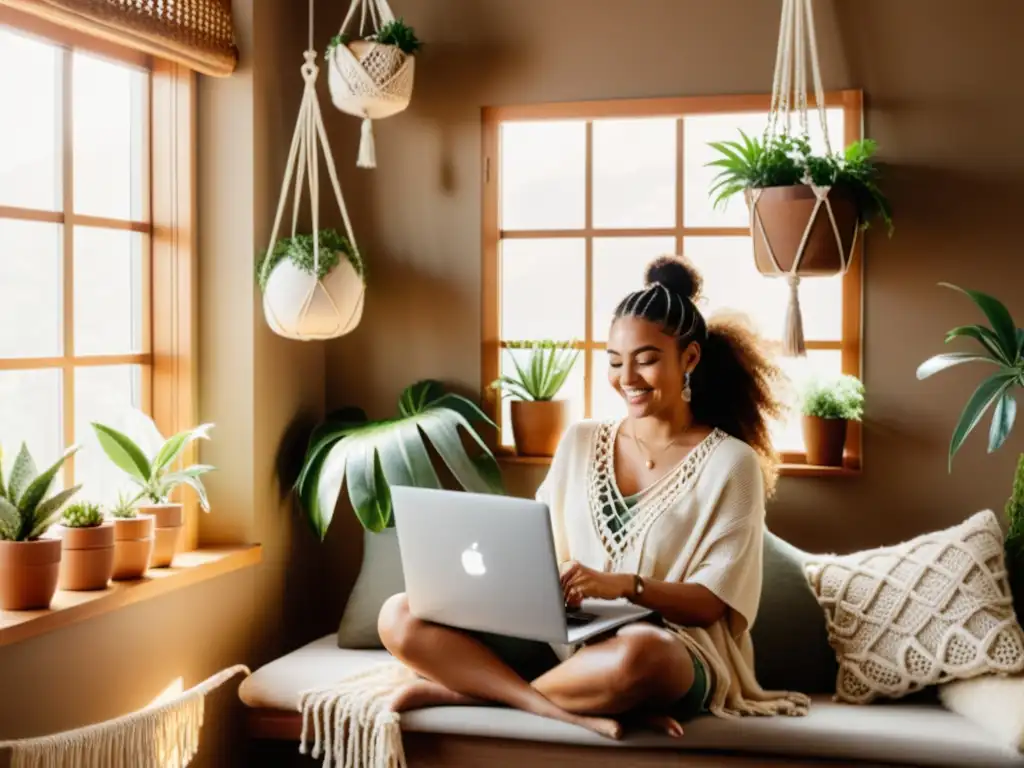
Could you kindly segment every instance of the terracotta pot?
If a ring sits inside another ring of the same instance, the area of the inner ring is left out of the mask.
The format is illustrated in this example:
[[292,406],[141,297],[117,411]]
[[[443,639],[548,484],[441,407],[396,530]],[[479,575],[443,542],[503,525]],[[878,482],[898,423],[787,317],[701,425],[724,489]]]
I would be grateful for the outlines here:
[[183,537],[184,526],[183,506],[179,503],[167,503],[164,504],[139,505],[137,509],[140,514],[147,514],[153,516],[155,520],[155,543],[150,567],[154,568],[170,566],[176,553],[180,548]]
[[569,423],[571,405],[568,400],[534,401],[512,400],[511,405],[511,422],[517,453],[526,456],[553,456],[560,440]]
[[[826,206],[822,204],[814,215],[816,200],[813,190],[805,184],[744,191],[751,213],[755,263],[760,273],[771,276],[790,272],[796,259],[806,230],[810,228],[797,272],[800,276],[831,276],[839,273],[852,256],[852,250],[858,233],[859,221],[853,197],[845,190],[833,187],[827,196],[840,236],[837,240]],[[776,267],[772,254],[779,263]]]
[[57,587],[61,560],[61,541],[57,539],[40,539],[36,541],[24,542],[0,541],[0,610],[33,610],[48,609]]
[[824,419],[819,417],[803,415],[803,431],[806,447],[808,464],[819,466],[836,467],[843,467],[843,458],[847,432],[847,419]]
[[64,590],[80,591],[106,589],[114,572],[114,554],[115,550],[114,523],[106,522],[98,526],[88,527],[71,527],[57,526],[54,530],[62,540],[63,548],[61,561],[59,587]]
[[154,547],[155,519],[147,514],[132,518],[114,518],[114,571],[112,576],[113,580],[133,580],[141,578],[149,567]]

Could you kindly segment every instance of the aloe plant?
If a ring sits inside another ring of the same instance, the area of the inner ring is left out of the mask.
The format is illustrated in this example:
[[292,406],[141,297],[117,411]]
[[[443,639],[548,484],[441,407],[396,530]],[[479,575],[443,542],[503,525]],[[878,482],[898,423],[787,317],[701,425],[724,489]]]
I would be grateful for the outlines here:
[[526,401],[550,401],[558,394],[572,370],[580,354],[580,350],[575,349],[572,342],[545,341],[512,341],[505,343],[508,350],[529,350],[529,360],[522,366],[513,353],[511,358],[515,371],[515,376],[503,375],[490,385],[493,389],[502,390],[507,394]]
[[91,423],[100,445],[106,456],[132,480],[140,489],[138,493],[129,503],[129,507],[144,498],[154,503],[166,503],[171,492],[180,485],[187,485],[194,490],[204,511],[209,512],[208,496],[200,477],[215,468],[209,465],[194,465],[172,472],[171,467],[188,445],[197,439],[209,439],[209,431],[214,424],[204,424],[190,430],[183,431],[166,440],[153,456],[148,457],[145,453],[131,438],[112,428],[98,423]]
[[[393,525],[390,485],[440,488],[441,484],[432,464],[426,443],[430,443],[461,486],[467,491],[503,493],[500,471],[495,458],[473,426],[474,421],[496,426],[474,403],[464,397],[446,392],[440,382],[425,380],[411,385],[400,396],[398,418],[370,422],[359,408],[346,408],[329,417],[314,430],[295,489],[306,519],[321,540],[325,537],[344,484],[356,516],[365,529],[377,533]],[[479,446],[480,452],[471,457],[463,444],[460,428]]]
[[57,475],[64,462],[79,449],[76,445],[66,450],[61,458],[40,474],[24,442],[16,457],[9,476],[5,482],[2,470],[2,451],[0,451],[0,539],[10,541],[34,541],[43,535],[60,518],[62,506],[82,487],[77,485],[50,496],[50,491]]
[[950,472],[954,456],[966,439],[982,420],[990,408],[994,407],[988,438],[988,452],[993,453],[1004,444],[1015,423],[1017,406],[1013,393],[1016,388],[1024,385],[1024,329],[1018,328],[1008,309],[999,300],[982,292],[964,289],[946,282],[939,285],[961,292],[970,298],[985,316],[990,325],[973,324],[954,328],[946,334],[946,343],[962,338],[970,339],[978,346],[976,350],[937,354],[920,365],[916,377],[921,380],[958,365],[978,362],[992,367],[989,374],[977,387],[965,406],[954,429],[949,446],[948,459]]

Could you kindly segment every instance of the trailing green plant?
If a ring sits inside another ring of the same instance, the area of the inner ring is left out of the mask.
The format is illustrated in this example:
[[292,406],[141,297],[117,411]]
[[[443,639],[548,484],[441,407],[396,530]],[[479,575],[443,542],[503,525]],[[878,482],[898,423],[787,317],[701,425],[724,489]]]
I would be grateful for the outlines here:
[[190,430],[183,431],[166,440],[155,454],[150,457],[129,437],[110,427],[94,422],[92,426],[103,451],[114,464],[128,475],[129,479],[139,487],[141,491],[130,500],[132,505],[145,498],[152,503],[160,504],[168,501],[170,493],[179,486],[186,485],[194,490],[204,511],[209,512],[209,504],[205,488],[200,477],[215,468],[210,465],[194,465],[172,472],[171,467],[189,444],[198,439],[209,439],[209,432],[214,424],[204,424]]
[[61,458],[40,474],[26,446],[23,442],[11,468],[10,475],[5,482],[2,469],[2,451],[0,451],[0,539],[10,541],[33,541],[38,539],[60,518],[62,506],[82,487],[77,485],[49,495],[57,475],[65,461],[78,450],[78,446],[72,446],[65,451]]
[[110,511],[111,516],[118,519],[128,519],[137,517],[137,511],[135,507],[135,502],[132,497],[120,492],[117,501],[111,506]]
[[[403,19],[399,17],[392,21],[385,23],[376,34],[370,35],[365,39],[384,45],[391,45],[397,47],[408,55],[414,54],[421,48],[422,44],[415,35],[414,29],[405,23]],[[330,59],[335,48],[341,45],[348,45],[353,39],[347,32],[332,36],[325,50],[325,58]]]
[[[493,382],[491,387],[513,397],[527,401],[550,401],[558,394],[579,358],[580,350],[576,348],[573,342],[543,340],[541,341],[511,341],[506,343],[506,348],[512,352],[510,356],[515,371],[515,375],[503,375]],[[516,359],[515,350],[529,350],[528,360],[523,364]]]
[[64,511],[61,523],[66,527],[81,528],[88,527],[95,527],[101,525],[104,519],[100,507],[96,504],[89,502],[80,502],[69,505]]
[[801,397],[801,410],[804,415],[833,420],[842,419],[859,422],[863,417],[864,395],[864,387],[861,381],[853,375],[841,374],[833,377],[814,377],[805,384]]
[[346,257],[360,277],[365,278],[364,262],[361,255],[352,245],[348,238],[333,229],[321,229],[319,233],[319,260],[314,259],[314,244],[312,234],[302,234],[278,239],[269,252],[264,252],[257,261],[256,270],[257,280],[261,290],[265,290],[270,276],[279,262],[288,257],[296,267],[310,275],[314,275],[314,267],[318,266],[315,277],[322,279],[339,264],[341,254]]
[[879,172],[873,160],[878,144],[872,139],[855,140],[842,151],[824,155],[813,155],[807,137],[794,137],[784,134],[763,139],[751,138],[740,129],[741,140],[708,143],[722,156],[706,165],[720,169],[713,181],[710,191],[715,207],[719,207],[731,197],[748,189],[813,183],[817,186],[829,186],[848,191],[855,201],[862,228],[867,228],[874,219],[882,219],[890,235],[894,232],[891,204],[878,186]]
[[342,33],[333,36],[326,47],[325,52],[325,59],[330,60],[332,56],[334,49],[341,45],[348,45],[351,41],[351,36],[346,33]]
[[[468,491],[487,493],[503,493],[500,470],[492,453],[474,427],[473,422],[496,426],[473,402],[461,396],[447,392],[439,382],[425,379],[408,387],[399,398],[398,417],[370,422],[360,408],[347,408],[334,413],[316,428],[311,436],[301,472],[294,487],[305,517],[316,534],[322,541],[331,523],[342,487],[347,482],[347,492],[356,516],[364,528],[375,533],[393,526],[390,485],[441,488],[427,446],[428,441],[461,487]],[[464,445],[460,428],[480,449],[471,456]]]

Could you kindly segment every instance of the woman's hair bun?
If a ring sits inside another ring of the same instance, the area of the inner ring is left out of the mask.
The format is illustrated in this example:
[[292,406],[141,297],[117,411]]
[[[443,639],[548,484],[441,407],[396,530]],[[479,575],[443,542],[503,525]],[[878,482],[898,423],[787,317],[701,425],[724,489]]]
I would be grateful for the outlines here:
[[702,281],[699,273],[689,261],[681,257],[675,256],[663,256],[657,258],[648,265],[645,276],[647,286],[661,284],[671,291],[693,300],[699,295]]

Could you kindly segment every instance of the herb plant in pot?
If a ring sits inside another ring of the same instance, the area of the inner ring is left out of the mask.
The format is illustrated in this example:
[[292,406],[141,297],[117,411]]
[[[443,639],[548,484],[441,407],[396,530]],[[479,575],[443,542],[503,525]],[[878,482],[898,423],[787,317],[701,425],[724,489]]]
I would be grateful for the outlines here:
[[863,384],[854,376],[842,374],[834,377],[815,377],[806,383],[801,397],[802,423],[808,464],[816,466],[842,467],[849,421],[861,421],[863,413],[864,393]]
[[199,439],[208,439],[212,424],[204,424],[190,430],[183,431],[166,440],[156,453],[150,457],[128,436],[108,426],[92,423],[101,447],[109,459],[127,474],[130,480],[141,489],[133,500],[138,512],[155,518],[155,540],[150,567],[166,567],[171,565],[174,557],[180,548],[184,527],[183,507],[180,502],[170,502],[170,494],[178,487],[184,485],[194,490],[204,511],[209,513],[209,504],[201,476],[215,468],[209,465],[194,465],[178,470],[171,470],[172,465],[192,442]]
[[121,495],[116,503],[108,510],[114,526],[114,555],[113,580],[133,580],[140,579],[150,567],[155,544],[155,518],[150,515],[138,515],[132,498]]
[[60,569],[59,587],[64,590],[79,591],[106,589],[114,571],[114,524],[105,520],[99,506],[89,502],[80,502],[68,506],[64,512],[61,522],[55,529],[62,542],[62,555]]
[[[555,399],[578,359],[580,353],[573,342],[539,341],[513,341],[506,344],[515,371],[515,375],[503,375],[492,384],[493,388],[500,390],[514,399],[510,404],[512,430],[517,452],[521,455],[548,457],[553,456],[558,443],[568,426],[571,410],[569,401]],[[516,358],[518,350],[528,350],[528,356],[525,364]]]
[[82,487],[77,485],[50,495],[50,491],[57,475],[67,458],[78,450],[77,446],[70,447],[58,461],[40,474],[26,446],[22,444],[5,482],[0,470],[0,610],[28,610],[49,608],[58,583],[61,557],[61,540],[43,537],[61,515],[61,507]]

